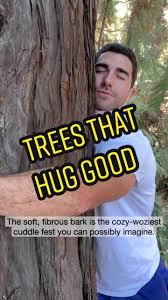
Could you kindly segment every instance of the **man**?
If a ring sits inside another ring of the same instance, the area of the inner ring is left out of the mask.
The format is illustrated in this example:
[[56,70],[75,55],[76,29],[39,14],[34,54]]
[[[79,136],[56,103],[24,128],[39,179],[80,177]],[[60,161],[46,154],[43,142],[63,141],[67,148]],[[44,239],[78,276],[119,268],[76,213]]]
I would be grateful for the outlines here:
[[[117,149],[121,146],[130,145],[134,147],[139,161],[139,168],[136,172],[129,174],[125,174],[119,177],[114,177],[104,182],[99,182],[95,185],[91,186],[87,186],[81,183],[80,187],[77,191],[71,192],[67,192],[63,195],[54,197],[43,201],[38,201],[31,179],[31,172],[10,176],[0,178],[1,193],[0,210],[1,215],[43,216],[62,216],[79,215],[92,208],[95,208],[95,214],[101,216],[133,217],[138,216],[151,216],[154,203],[155,191],[155,181],[156,165],[152,150],[148,141],[140,130],[135,133],[124,135],[115,139],[110,139],[105,142],[101,142],[95,146],[95,153],[104,153],[113,148]],[[168,299],[168,273],[160,257],[158,246],[155,236],[149,237],[121,237],[95,238],[95,244],[97,271],[97,293],[98,300],[164,300]],[[135,93],[134,85],[136,78],[137,69],[136,58],[131,50],[118,44],[110,44],[102,48],[98,53],[96,59],[96,100],[95,107],[97,112],[112,111],[113,109],[122,107]]]
[[[118,300],[122,299],[137,300],[145,299],[152,300],[168,299],[168,273],[160,257],[159,251],[155,237],[122,237],[96,238],[95,241],[97,272],[97,280],[98,300]],[[126,194],[116,201],[105,203],[95,209],[95,215],[108,216],[131,217],[140,216],[151,216],[153,208],[155,195],[155,183],[156,165],[153,153],[149,143],[140,130],[135,133],[127,135],[123,134],[120,138],[99,143],[95,148],[96,153],[102,152],[105,153],[112,148],[118,148],[125,145],[132,145],[135,149],[139,163],[139,169],[134,173],[130,179],[133,185]],[[101,111],[110,110],[123,106],[126,101],[135,94],[134,84],[136,79],[137,69],[136,59],[131,50],[115,43],[103,47],[98,53],[96,57],[96,109]]]

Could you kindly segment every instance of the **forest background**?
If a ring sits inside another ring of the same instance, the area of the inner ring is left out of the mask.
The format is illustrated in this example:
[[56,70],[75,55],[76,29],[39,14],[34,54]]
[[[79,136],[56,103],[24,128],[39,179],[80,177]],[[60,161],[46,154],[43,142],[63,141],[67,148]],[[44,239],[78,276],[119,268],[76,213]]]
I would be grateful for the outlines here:
[[164,227],[158,229],[157,234],[160,250],[168,266],[168,0],[125,0],[121,1],[117,0],[97,0],[97,12],[96,39],[96,51],[106,43],[115,42],[119,42],[129,47],[135,52],[138,62],[137,95],[131,101],[137,105],[137,117],[139,124],[143,131],[150,141],[157,161],[157,176],[156,180],[157,186],[156,203],[153,215],[163,216]]

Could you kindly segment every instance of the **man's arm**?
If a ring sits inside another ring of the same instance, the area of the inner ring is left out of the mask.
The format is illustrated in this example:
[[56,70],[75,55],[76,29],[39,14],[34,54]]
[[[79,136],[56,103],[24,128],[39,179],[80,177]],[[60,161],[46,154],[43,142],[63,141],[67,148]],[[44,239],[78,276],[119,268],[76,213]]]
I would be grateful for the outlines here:
[[133,173],[124,175],[120,177],[113,177],[107,181],[99,182],[92,186],[87,186],[81,181],[79,189],[72,192],[67,192],[60,196],[54,196],[49,199],[47,198],[42,201],[38,200],[31,177],[33,171],[20,174],[0,177],[0,215],[3,216],[77,216],[91,209],[96,207],[105,202],[116,200],[128,193],[131,188],[136,184],[136,179]]

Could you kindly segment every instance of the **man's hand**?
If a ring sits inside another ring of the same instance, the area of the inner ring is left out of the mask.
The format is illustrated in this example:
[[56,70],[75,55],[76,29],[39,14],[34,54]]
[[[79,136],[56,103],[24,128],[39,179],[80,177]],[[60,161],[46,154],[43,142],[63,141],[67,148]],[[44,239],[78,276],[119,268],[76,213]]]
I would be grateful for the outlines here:
[[0,215],[7,216],[77,216],[89,210],[98,206],[103,203],[116,200],[127,194],[132,187],[136,184],[136,179],[134,174],[126,174],[120,177],[115,177],[103,182],[99,182],[92,186],[85,185],[82,181],[78,190],[71,192],[67,192],[60,196],[54,196],[50,199],[46,199],[42,201],[38,200],[31,177],[33,171],[20,174],[0,177]]

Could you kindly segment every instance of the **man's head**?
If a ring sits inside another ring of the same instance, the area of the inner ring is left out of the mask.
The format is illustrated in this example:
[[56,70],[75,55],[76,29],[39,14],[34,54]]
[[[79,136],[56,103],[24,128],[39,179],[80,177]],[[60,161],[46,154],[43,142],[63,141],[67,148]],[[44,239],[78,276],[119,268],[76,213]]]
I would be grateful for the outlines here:
[[128,100],[135,94],[134,84],[136,80],[137,74],[137,63],[136,58],[132,50],[119,44],[113,43],[115,44],[108,44],[99,50],[96,56],[96,101],[95,106],[96,110],[103,111],[107,111],[112,110],[116,108],[120,108]]

